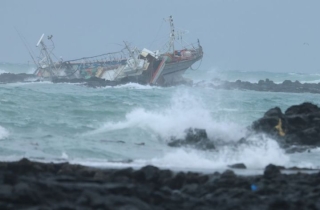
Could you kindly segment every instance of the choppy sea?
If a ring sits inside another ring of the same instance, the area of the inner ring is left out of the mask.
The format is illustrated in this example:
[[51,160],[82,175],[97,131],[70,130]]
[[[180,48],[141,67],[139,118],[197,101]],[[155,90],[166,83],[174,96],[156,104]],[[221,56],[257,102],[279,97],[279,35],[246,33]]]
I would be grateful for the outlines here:
[[[195,87],[181,86],[164,88],[160,87],[144,86],[132,83],[115,87],[95,88],[84,87],[80,84],[55,84],[48,82],[29,83],[0,84],[0,161],[12,161],[25,157],[33,160],[47,162],[67,162],[97,167],[111,167],[118,168],[130,166],[136,168],[149,164],[164,168],[176,170],[187,170],[208,172],[226,169],[228,164],[243,163],[248,167],[247,173],[260,173],[270,163],[289,167],[294,166],[320,169],[318,158],[320,154],[320,149],[315,149],[308,153],[287,154],[278,145],[276,141],[265,136],[251,136],[253,144],[235,148],[225,146],[216,151],[204,151],[188,148],[172,148],[166,145],[172,136],[179,137],[184,137],[184,130],[190,127],[206,129],[209,138],[219,138],[226,142],[236,142],[245,135],[247,126],[260,117],[269,109],[278,106],[284,111],[289,107],[307,101],[320,105],[320,97],[315,94],[279,93],[232,90],[215,90],[205,86]],[[195,82],[204,81],[209,82],[215,78],[231,81],[239,79],[243,81],[257,82],[261,79],[269,79],[279,83],[286,80],[314,83],[320,82],[320,74],[231,71],[220,71],[212,69],[200,69],[196,71],[188,70],[184,76],[191,79]],[[0,63],[0,74],[5,72],[18,73],[31,73],[35,68],[26,64],[18,64]]]

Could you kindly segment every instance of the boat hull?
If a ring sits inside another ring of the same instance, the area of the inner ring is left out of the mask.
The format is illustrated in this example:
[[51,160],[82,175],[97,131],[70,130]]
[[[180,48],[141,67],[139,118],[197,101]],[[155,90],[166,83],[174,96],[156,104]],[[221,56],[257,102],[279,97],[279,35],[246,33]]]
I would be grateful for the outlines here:
[[203,57],[198,57],[198,58],[190,60],[185,60],[176,62],[168,63],[166,65],[163,71],[161,76],[163,77],[164,83],[165,84],[167,85],[174,84],[183,80],[183,75],[187,69],[188,69],[196,62],[202,58]]

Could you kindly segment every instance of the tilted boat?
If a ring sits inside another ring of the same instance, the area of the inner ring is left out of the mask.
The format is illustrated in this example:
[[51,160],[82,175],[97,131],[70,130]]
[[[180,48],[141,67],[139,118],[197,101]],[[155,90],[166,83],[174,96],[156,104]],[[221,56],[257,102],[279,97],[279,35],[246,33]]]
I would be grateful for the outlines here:
[[[198,39],[197,48],[190,44],[190,47],[176,50],[174,44],[176,37],[176,33],[174,28],[172,16],[169,19],[171,31],[167,51],[163,53],[146,49],[139,50],[136,48],[131,48],[125,41],[125,47],[122,51],[108,53],[100,55],[65,61],[59,59],[53,54],[54,44],[52,40],[52,36],[48,36],[48,40],[53,44],[49,48],[44,42],[44,33],[40,38],[36,46],[40,48],[40,59],[36,62],[37,68],[34,74],[38,77],[44,80],[57,80],[61,79],[65,81],[69,79],[81,79],[100,78],[108,81],[131,82],[136,82],[141,84],[162,85],[160,86],[174,85],[184,80],[182,76],[186,70],[203,57],[203,51]],[[54,57],[56,61],[52,61]]]
[[47,47],[43,40],[44,35],[43,34],[37,44],[40,48],[40,59],[37,64],[38,67],[34,73],[39,77],[46,80],[59,79],[88,79],[94,77],[100,78],[111,81],[116,81],[128,77],[138,76],[142,74],[142,72],[147,70],[150,63],[147,59],[139,58],[139,51],[136,49],[129,49],[126,43],[126,51],[122,50],[118,52],[113,52],[100,55],[65,61],[62,60],[54,62],[52,57],[57,57],[52,52],[54,48],[51,36],[47,37],[52,43],[51,48]]

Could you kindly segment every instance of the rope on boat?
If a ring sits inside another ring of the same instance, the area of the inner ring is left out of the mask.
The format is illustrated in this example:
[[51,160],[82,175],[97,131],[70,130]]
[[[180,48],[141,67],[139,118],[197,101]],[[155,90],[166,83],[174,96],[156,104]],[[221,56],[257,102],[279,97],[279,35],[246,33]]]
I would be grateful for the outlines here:
[[202,57],[199,64],[199,66],[195,69],[193,69],[191,65],[190,68],[192,70],[198,70],[200,68],[202,61]]

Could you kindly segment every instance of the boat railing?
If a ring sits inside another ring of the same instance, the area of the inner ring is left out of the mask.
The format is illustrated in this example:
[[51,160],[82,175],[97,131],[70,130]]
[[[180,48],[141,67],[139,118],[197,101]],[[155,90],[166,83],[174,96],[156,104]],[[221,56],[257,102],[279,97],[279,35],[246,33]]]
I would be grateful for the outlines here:
[[[66,62],[74,62],[86,60],[93,60],[95,58],[101,58],[101,60],[110,60],[111,56],[113,56],[114,60],[116,57],[113,55],[118,55],[117,58],[121,57],[119,58],[122,59],[126,59],[127,56],[124,56],[124,55],[123,51],[117,51],[119,52],[114,52],[102,54],[94,56],[78,58],[78,59],[67,60]],[[109,57],[109,59],[107,58],[105,57]],[[123,54],[123,58],[122,56]]]

